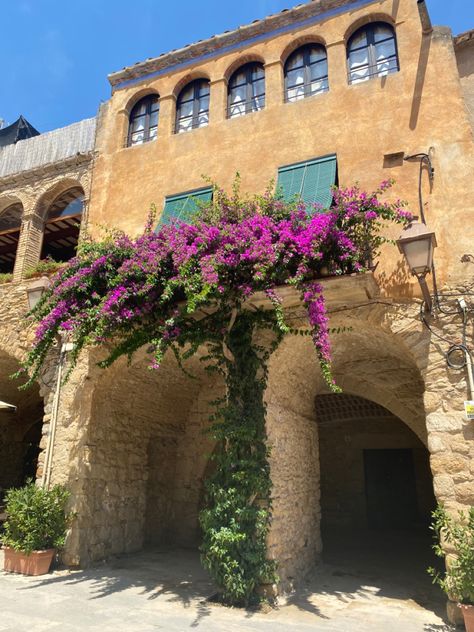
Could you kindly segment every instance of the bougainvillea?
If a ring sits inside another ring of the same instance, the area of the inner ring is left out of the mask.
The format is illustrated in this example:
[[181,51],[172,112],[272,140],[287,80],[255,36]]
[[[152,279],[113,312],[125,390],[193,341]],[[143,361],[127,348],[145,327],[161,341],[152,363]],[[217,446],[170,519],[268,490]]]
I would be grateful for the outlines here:
[[[145,343],[151,343],[153,350],[152,366],[158,368],[167,349],[171,347],[176,351],[194,340],[226,338],[219,328],[223,313],[231,313],[234,307],[241,308],[252,293],[265,290],[271,307],[280,317],[278,286],[291,285],[299,289],[304,303],[307,307],[315,346],[322,364],[329,364],[330,354],[324,303],[321,287],[314,279],[326,275],[344,274],[362,270],[385,239],[379,230],[385,221],[406,222],[410,216],[401,203],[391,204],[379,201],[379,195],[392,184],[388,181],[370,195],[356,187],[334,190],[334,207],[324,213],[310,205],[287,203],[268,192],[263,196],[242,198],[236,189],[231,197],[215,186],[214,201],[201,208],[192,221],[176,221],[154,230],[154,214],[150,215],[144,233],[135,239],[115,231],[109,232],[102,241],[84,241],[78,255],[52,280],[52,285],[33,312],[37,322],[36,339],[26,364],[32,379],[36,377],[57,335],[68,332],[74,343],[73,363],[84,346],[114,339],[113,351],[103,365],[107,365],[123,354],[131,354]],[[197,321],[195,311],[212,306],[212,311],[203,312]],[[283,318],[277,318],[277,327],[287,333]]]
[[[199,349],[207,347],[207,369],[222,373],[227,385],[227,398],[217,403],[210,430],[218,445],[215,472],[207,484],[208,506],[200,516],[204,534],[203,559],[228,603],[247,603],[254,598],[259,584],[274,581],[274,567],[266,559],[266,537],[271,513],[270,480],[263,399],[268,358],[285,334],[303,333],[311,336],[326,380],[331,389],[337,389],[330,375],[330,341],[320,276],[358,272],[368,266],[385,240],[380,228],[388,221],[404,223],[411,217],[400,202],[391,204],[378,199],[392,184],[385,181],[377,191],[368,195],[357,187],[334,190],[334,207],[324,210],[295,201],[288,204],[268,190],[263,196],[241,197],[237,180],[230,196],[215,186],[213,200],[186,221],[174,221],[155,230],[154,213],[150,216],[144,232],[135,240],[119,232],[110,232],[100,241],[84,240],[77,255],[56,277],[32,314],[37,321],[36,339],[25,366],[34,381],[58,335],[67,335],[74,344],[70,359],[71,368],[86,345],[99,345],[107,340],[112,350],[101,364],[105,367],[124,354],[129,356],[146,344],[150,354],[150,369],[158,369],[167,351],[172,351],[184,369],[186,360]],[[286,324],[279,286],[294,286],[307,310],[309,326],[298,332]],[[255,309],[249,299],[256,291],[266,294],[267,306]],[[273,343],[261,346],[257,332],[271,330]]]

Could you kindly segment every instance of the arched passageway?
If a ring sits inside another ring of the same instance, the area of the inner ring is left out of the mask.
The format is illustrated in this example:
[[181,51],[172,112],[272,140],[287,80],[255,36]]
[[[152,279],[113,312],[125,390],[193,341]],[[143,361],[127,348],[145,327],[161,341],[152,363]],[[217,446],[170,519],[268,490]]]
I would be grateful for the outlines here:
[[[430,556],[430,542],[426,537],[429,515],[435,501],[430,470],[423,400],[424,386],[420,371],[411,353],[395,335],[363,320],[347,323],[341,319],[341,326],[350,325],[351,329],[333,337],[333,373],[344,394],[330,394],[322,379],[315,352],[310,340],[305,337],[287,337],[271,359],[267,394],[267,427],[271,450],[271,466],[273,486],[273,516],[269,542],[270,555],[278,560],[282,587],[286,588],[301,580],[327,559],[364,551],[360,562],[382,562],[379,571],[390,574],[390,566],[383,568],[384,556],[391,546],[407,540],[407,533],[414,536],[413,546],[419,551],[424,546],[420,560],[411,559],[411,567],[424,574],[421,580],[430,586],[423,557]],[[415,541],[421,533],[423,542]]]
[[59,262],[67,261],[75,255],[77,248],[84,203],[84,193],[82,187],[76,186],[64,191],[55,197],[47,207],[44,229],[41,259],[49,258]]
[[315,410],[318,428],[321,484],[321,530],[324,561],[351,567],[354,572],[373,571],[388,575],[396,569],[422,576],[432,559],[429,525],[435,501],[428,451],[419,438],[397,417],[381,406],[363,397],[344,394],[323,394],[316,397]]
[[[17,201],[10,204],[7,203],[7,207],[0,211],[0,274],[12,274],[14,269],[18,244],[20,233],[23,210],[21,202]],[[0,210],[2,207],[2,201],[0,201]]]
[[98,375],[92,396],[90,418],[82,445],[77,448],[86,456],[78,461],[78,469],[70,472],[71,477],[82,482],[78,495],[76,533],[74,540],[78,540],[77,563],[82,565],[116,554],[137,551],[145,546],[197,548],[200,543],[198,516],[203,500],[203,480],[214,445],[205,431],[209,424],[210,402],[220,395],[222,386],[205,372],[197,359],[186,364],[194,379],[184,374],[171,355],[166,357],[159,370],[149,370],[149,359],[142,355],[130,367],[122,359]]
[[19,381],[10,379],[11,375],[20,368],[17,361],[9,355],[0,351],[0,401],[16,406],[16,411],[5,408],[0,408],[0,505],[6,489],[23,485],[27,478],[35,477],[37,472],[37,465],[40,446],[44,410],[38,387],[34,386],[24,391],[18,391]]

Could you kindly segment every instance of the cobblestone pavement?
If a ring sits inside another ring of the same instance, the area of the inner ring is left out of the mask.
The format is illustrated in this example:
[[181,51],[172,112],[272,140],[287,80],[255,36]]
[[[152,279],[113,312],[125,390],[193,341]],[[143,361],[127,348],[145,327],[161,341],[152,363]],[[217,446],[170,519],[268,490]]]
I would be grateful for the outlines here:
[[283,632],[287,631],[304,632],[445,632],[452,629],[442,621],[443,601],[432,601],[429,584],[420,588],[408,587],[396,579],[388,585],[375,576],[362,576],[356,572],[334,565],[321,567],[309,581],[277,608],[265,613],[230,609],[209,603],[206,598],[213,594],[212,584],[200,566],[197,554],[183,551],[158,551],[154,550],[117,558],[109,563],[91,569],[76,571],[57,570],[43,577],[26,577],[0,572],[0,632],[181,632],[191,630],[203,632]]

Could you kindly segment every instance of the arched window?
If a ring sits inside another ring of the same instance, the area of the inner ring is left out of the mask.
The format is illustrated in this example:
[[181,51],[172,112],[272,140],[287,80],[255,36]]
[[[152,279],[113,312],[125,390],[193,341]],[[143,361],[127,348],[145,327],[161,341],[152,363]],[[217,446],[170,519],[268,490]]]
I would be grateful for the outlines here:
[[300,99],[320,93],[328,91],[329,87],[328,80],[328,68],[326,51],[323,45],[309,44],[299,48],[290,55],[287,60],[284,67],[286,100],[289,101],[296,101]]
[[61,262],[67,261],[73,257],[76,253],[77,246],[83,209],[84,195],[81,187],[74,187],[59,195],[48,208],[44,230],[43,242],[41,255],[41,259],[48,257],[56,261]]
[[157,134],[159,111],[159,99],[158,95],[153,94],[145,97],[138,102],[133,108],[130,114],[129,121],[128,146],[140,144],[156,139]]
[[196,128],[207,126],[209,121],[209,108],[210,86],[208,79],[198,79],[186,85],[181,91],[178,97],[177,103],[176,126],[175,131],[178,133],[189,131]]
[[23,212],[21,203],[17,203],[10,206],[0,214],[0,273],[12,273],[14,268],[17,248],[20,232],[22,212]]
[[259,63],[253,62],[240,67],[231,77],[228,88],[228,117],[232,118],[263,109],[265,102],[265,75],[263,65]]
[[373,77],[379,77],[398,71],[399,67],[395,32],[391,25],[385,23],[378,22],[367,25],[357,30],[349,40],[347,48],[348,71],[350,84],[365,81]]

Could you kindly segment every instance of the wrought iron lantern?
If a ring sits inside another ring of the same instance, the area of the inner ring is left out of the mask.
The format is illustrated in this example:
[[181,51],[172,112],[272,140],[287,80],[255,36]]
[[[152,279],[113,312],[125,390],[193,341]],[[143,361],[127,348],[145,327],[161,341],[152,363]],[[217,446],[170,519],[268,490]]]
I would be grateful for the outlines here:
[[404,230],[397,241],[398,248],[405,258],[412,274],[416,276],[419,282],[428,311],[431,311],[432,301],[426,281],[425,276],[432,270],[434,249],[437,245],[435,233],[424,224],[414,219]]

